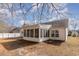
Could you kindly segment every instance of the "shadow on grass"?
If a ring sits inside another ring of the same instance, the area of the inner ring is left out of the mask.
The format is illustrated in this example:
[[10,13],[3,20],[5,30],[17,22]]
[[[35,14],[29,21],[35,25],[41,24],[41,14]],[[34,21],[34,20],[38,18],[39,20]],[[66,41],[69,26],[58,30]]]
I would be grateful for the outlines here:
[[13,50],[19,48],[25,47],[26,45],[26,47],[37,44],[36,42],[32,42],[24,40],[17,40],[15,41],[7,42],[1,43],[4,47],[5,48],[8,50]]
[[56,40],[48,40],[43,42],[46,42],[44,43],[51,44],[56,46],[60,46],[63,42],[64,41]]

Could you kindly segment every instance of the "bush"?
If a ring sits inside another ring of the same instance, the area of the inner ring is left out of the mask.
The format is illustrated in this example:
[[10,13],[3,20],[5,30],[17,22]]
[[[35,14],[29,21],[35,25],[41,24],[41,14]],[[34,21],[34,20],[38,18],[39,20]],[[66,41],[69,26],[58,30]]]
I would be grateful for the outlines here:
[[72,36],[72,32],[70,30],[68,33],[68,36]]
[[76,34],[71,35],[74,37],[76,37]]

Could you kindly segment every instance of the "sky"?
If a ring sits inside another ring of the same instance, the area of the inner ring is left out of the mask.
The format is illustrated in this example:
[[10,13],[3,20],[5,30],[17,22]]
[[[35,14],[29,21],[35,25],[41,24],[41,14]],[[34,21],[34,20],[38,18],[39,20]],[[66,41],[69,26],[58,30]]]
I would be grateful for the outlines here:
[[[79,28],[79,4],[77,3],[69,3],[67,6],[68,10],[70,14],[69,16],[69,20],[74,21],[71,23],[76,23],[77,25],[76,30],[78,30]],[[76,25],[72,25],[68,24],[71,25],[68,27],[72,30],[74,29],[72,28]]]
[[[21,26],[24,23],[24,20],[23,19],[25,19],[25,22],[30,24],[30,23],[33,23],[37,21],[37,19],[39,19],[39,16],[35,16],[34,19],[33,18],[34,15],[42,14],[40,12],[41,11],[41,5],[38,6],[39,7],[39,12],[38,13],[36,12],[36,7],[33,8],[29,13],[27,13],[27,15],[24,17],[24,15],[22,14],[22,10],[25,12],[25,10],[28,10],[32,5],[35,5],[35,4],[29,4],[29,3],[24,4],[22,6],[24,5],[25,6],[20,9],[20,7],[19,4],[16,4],[13,6],[13,9],[12,8],[11,6],[9,10],[3,8],[3,9],[0,9],[0,15],[4,17],[3,15],[5,13],[7,14],[8,18],[6,18],[6,16],[5,17],[6,19],[8,19],[7,22],[9,22],[9,24],[15,25],[14,26]],[[69,18],[70,20],[76,20],[75,22],[77,22],[78,23],[79,22],[79,4],[75,3],[62,4],[60,6],[63,6],[61,7],[62,10],[59,10],[60,13],[63,13],[65,16],[67,16],[67,18]],[[46,14],[46,10],[48,10],[49,9],[51,11],[51,8],[45,8],[45,10],[43,10],[44,11],[44,19],[45,17],[51,17],[48,19],[48,18],[46,18],[46,20],[43,19],[43,22],[45,22],[45,21],[52,21],[52,20],[55,20],[57,17],[61,18],[59,16],[55,15],[56,14],[56,11],[53,12],[52,14],[50,13],[50,14]],[[12,17],[10,12],[13,10],[13,11],[16,11],[16,13],[15,12],[13,12],[13,17]],[[55,6],[58,8],[58,5]],[[70,28],[73,28],[70,26]],[[61,17],[63,18],[62,16]],[[1,18],[4,19],[4,18]],[[33,14],[35,14],[33,15]],[[51,16],[51,15],[53,15]],[[0,6],[1,7],[1,6]],[[63,8],[63,9],[62,8]],[[48,12],[49,13],[49,12]],[[39,21],[39,20],[38,20]]]
[[[30,12],[28,12],[28,15],[27,15],[24,17],[24,15],[23,15],[21,10],[24,10],[25,11],[25,10],[28,10],[32,5],[37,5],[34,3],[34,4],[30,4],[28,3],[28,4],[23,4],[22,6],[24,5],[24,7],[21,7],[21,9],[19,8],[19,4],[16,4],[14,5],[13,9],[11,7],[9,11],[11,12],[11,11],[16,11],[16,14],[20,16],[17,16],[16,15],[13,18],[9,18],[11,21],[10,23],[12,23],[13,24],[14,23],[14,25],[17,25],[18,26],[18,25],[20,26],[20,22],[24,22],[24,20],[23,19],[25,19],[25,21],[29,23],[31,22],[31,23],[34,23],[35,21],[38,22],[40,18],[39,18],[41,13],[40,11],[42,10],[42,4],[40,4],[38,5],[39,11],[37,12],[37,7],[34,7]],[[43,10],[43,17],[41,17],[41,18],[43,18],[41,19],[41,22],[45,22],[45,21],[52,21],[53,19],[56,19],[58,16],[56,15],[56,11],[53,12],[53,13],[49,12],[50,11],[52,10],[51,5],[49,5],[50,6],[50,8],[44,6],[44,7],[43,6],[44,10]],[[62,10],[60,12],[65,14],[64,12],[68,11],[67,8],[65,8]],[[56,7],[59,8],[57,4],[54,4],[56,8]],[[35,15],[34,19],[33,19],[33,15]],[[65,4],[62,5],[64,8]],[[17,22],[18,20],[21,20],[21,21]],[[13,19],[13,21],[11,19]],[[48,10],[50,10],[48,11]],[[42,19],[44,19],[42,20]],[[60,5],[61,6],[61,5]],[[44,7],[45,7],[45,8]],[[24,9],[25,9],[25,10]],[[49,19],[48,19],[49,18]],[[21,24],[22,24],[22,23]]]
[[79,4],[77,3],[69,3],[67,6],[69,12],[73,14],[72,17],[77,16],[79,17]]

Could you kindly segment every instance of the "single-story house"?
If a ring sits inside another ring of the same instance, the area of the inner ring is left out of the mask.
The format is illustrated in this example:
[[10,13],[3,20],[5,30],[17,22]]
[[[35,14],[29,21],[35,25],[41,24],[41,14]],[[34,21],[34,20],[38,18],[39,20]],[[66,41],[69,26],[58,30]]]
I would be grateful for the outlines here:
[[66,41],[67,40],[68,30],[68,19],[61,19],[63,20],[58,20],[44,23],[36,24],[30,25],[26,25],[24,24],[21,29],[20,31],[21,35],[23,38],[25,40],[37,42],[40,42],[51,39],[52,40],[57,40]]
[[19,33],[21,28],[19,27],[14,27],[16,28],[12,28],[9,32],[10,33]]

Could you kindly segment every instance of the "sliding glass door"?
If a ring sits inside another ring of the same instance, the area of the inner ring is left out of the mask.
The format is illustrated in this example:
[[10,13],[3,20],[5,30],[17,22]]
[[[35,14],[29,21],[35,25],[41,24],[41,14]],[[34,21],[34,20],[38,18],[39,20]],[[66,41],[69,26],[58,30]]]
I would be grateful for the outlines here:
[[44,29],[40,29],[40,37],[43,38],[49,37],[49,30]]

